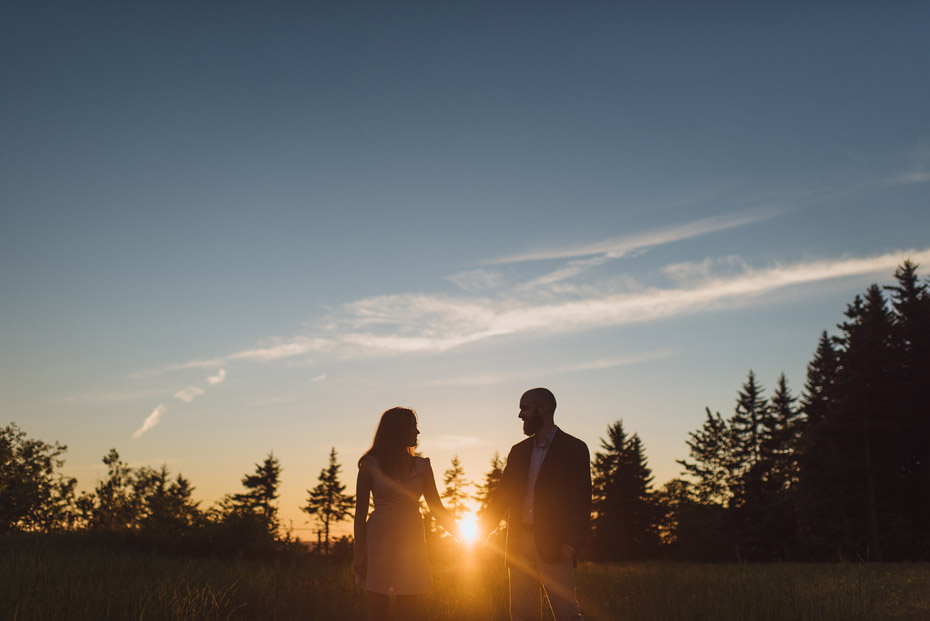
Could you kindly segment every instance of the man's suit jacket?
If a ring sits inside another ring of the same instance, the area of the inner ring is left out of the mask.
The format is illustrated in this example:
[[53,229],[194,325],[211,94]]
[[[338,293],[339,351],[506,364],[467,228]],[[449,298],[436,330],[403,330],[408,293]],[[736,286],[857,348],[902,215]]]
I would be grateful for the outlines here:
[[[558,429],[555,434],[540,469],[534,491],[534,535],[539,556],[544,562],[554,562],[562,558],[561,545],[565,542],[577,551],[585,547],[589,536],[591,505],[591,484],[589,452],[586,443]],[[534,438],[530,437],[513,446],[509,454],[500,484],[493,494],[482,519],[490,527],[496,527],[506,514],[508,521],[506,555],[507,565],[513,564],[512,536],[522,521],[523,505],[528,479],[531,453],[534,449]]]

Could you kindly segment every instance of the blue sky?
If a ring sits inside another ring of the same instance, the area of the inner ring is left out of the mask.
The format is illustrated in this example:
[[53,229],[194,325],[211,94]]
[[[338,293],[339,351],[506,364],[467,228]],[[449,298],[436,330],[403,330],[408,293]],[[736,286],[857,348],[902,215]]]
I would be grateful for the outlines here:
[[797,393],[820,332],[833,329],[847,303],[872,282],[890,284],[895,266],[908,257],[930,266],[930,49],[926,44],[927,4],[902,2],[889,5],[842,3],[674,3],[352,4],[161,3],[157,5],[22,3],[3,7],[0,19],[0,211],[0,423],[15,421],[31,435],[68,444],[67,469],[87,488],[105,471],[99,459],[113,446],[133,465],[164,463],[192,479],[204,504],[238,488],[240,478],[271,449],[283,461],[282,512],[298,528],[305,526],[297,509],[335,445],[351,482],[356,458],[370,442],[379,412],[399,403],[421,412],[421,447],[439,473],[457,452],[473,480],[482,476],[492,455],[521,439],[516,403],[525,388],[548,385],[560,400],[557,422],[595,449],[608,424],[618,419],[642,436],[658,484],[677,475],[688,432],[700,426],[705,405],[727,414],[750,367],[769,390],[782,370]]

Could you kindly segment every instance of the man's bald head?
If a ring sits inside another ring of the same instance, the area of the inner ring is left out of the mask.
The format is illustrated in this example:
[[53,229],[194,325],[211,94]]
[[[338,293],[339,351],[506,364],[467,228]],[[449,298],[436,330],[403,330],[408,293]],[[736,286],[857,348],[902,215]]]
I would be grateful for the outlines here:
[[556,400],[552,392],[545,388],[539,387],[526,391],[521,398],[521,407],[525,406],[538,407],[544,415],[551,419],[554,415],[557,405]]

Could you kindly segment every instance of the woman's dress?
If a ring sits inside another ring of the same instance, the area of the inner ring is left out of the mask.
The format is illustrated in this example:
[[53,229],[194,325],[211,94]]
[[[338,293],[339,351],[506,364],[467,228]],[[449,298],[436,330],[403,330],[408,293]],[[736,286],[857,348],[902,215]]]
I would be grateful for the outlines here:
[[367,554],[367,573],[364,579],[357,578],[357,582],[366,590],[382,594],[403,595],[421,594],[427,591],[430,585],[429,562],[426,543],[424,525],[419,508],[419,498],[423,495],[425,476],[433,477],[429,458],[415,457],[412,473],[398,481],[389,477],[379,468],[377,457],[367,455],[359,466],[369,470],[374,508],[367,521],[366,530]]

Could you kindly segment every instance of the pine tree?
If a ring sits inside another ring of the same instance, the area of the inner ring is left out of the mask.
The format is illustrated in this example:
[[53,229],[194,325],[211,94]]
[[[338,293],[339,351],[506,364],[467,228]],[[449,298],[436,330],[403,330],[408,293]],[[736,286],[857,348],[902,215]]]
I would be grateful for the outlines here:
[[754,372],[750,370],[746,381],[738,393],[736,408],[729,424],[734,436],[734,446],[735,456],[740,463],[744,474],[757,462],[762,458],[763,438],[768,414],[767,403],[763,393],[763,389],[756,379]]
[[840,344],[825,331],[821,335],[812,360],[807,366],[807,377],[800,401],[804,422],[796,453],[799,480],[796,493],[799,519],[798,542],[805,558],[835,559],[835,554],[846,539],[841,525],[848,524],[843,487],[835,484],[847,474],[841,456],[833,410],[835,409],[839,362],[836,347]]
[[453,517],[457,520],[463,515],[467,508],[466,502],[469,497],[466,487],[470,484],[465,478],[465,472],[459,461],[458,455],[454,455],[451,462],[451,467],[445,471],[443,477],[444,489],[441,496],[446,507]]
[[601,451],[595,451],[592,467],[592,504],[595,550],[603,559],[614,560],[629,556],[629,545],[628,528],[624,521],[627,517],[623,513],[617,474],[623,465],[624,459],[623,452],[628,441],[622,422],[619,420],[607,427],[607,438],[601,438]]
[[277,506],[274,501],[278,498],[278,488],[281,470],[279,461],[274,457],[272,451],[261,464],[256,464],[255,474],[243,476],[242,485],[248,490],[244,493],[234,494],[231,499],[234,510],[256,515],[263,523],[270,533],[277,533],[278,527]]
[[644,448],[638,434],[634,433],[627,444],[625,451],[627,467],[623,482],[626,510],[629,516],[631,540],[631,557],[635,559],[644,559],[653,557],[657,552],[659,543],[658,528],[659,514],[654,502],[652,490],[653,479],[651,470],[648,466]]
[[746,507],[750,522],[747,529],[757,544],[756,552],[760,557],[775,560],[787,560],[797,555],[798,508],[797,489],[798,478],[797,445],[803,419],[797,404],[798,398],[791,394],[785,375],[781,372],[776,383],[776,388],[767,407],[759,462],[754,467],[757,471],[756,480],[759,486],[751,506]]
[[852,538],[847,544],[858,548],[860,556],[883,560],[883,538],[879,528],[880,517],[887,509],[885,500],[879,496],[885,483],[881,467],[895,450],[888,433],[891,421],[889,415],[893,403],[892,368],[893,358],[891,317],[879,287],[872,284],[862,299],[858,295],[845,313],[849,320],[839,325],[842,331],[838,386],[833,421],[848,437],[841,447],[852,485],[848,490],[849,512],[854,519]]
[[352,516],[355,500],[354,496],[345,494],[346,486],[339,481],[340,466],[334,446],[329,457],[329,464],[327,468],[322,469],[318,478],[320,482],[313,490],[308,490],[308,496],[307,505],[301,509],[314,517],[322,524],[324,536],[323,543],[323,552],[328,556],[330,544],[330,526]]
[[930,373],[930,294],[927,284],[919,282],[916,263],[906,260],[895,272],[897,285],[885,288],[891,292],[892,326],[896,359],[893,396],[895,402],[891,409],[895,450],[892,469],[895,475],[889,494],[897,499],[896,519],[899,525],[893,546],[907,548],[898,553],[899,557],[930,557],[930,534],[926,525],[930,522],[930,494],[913,492],[930,489],[930,411],[927,405],[926,388]]
[[762,522],[765,515],[767,497],[766,480],[766,471],[769,467],[768,456],[763,453],[766,428],[770,427],[768,403],[763,394],[763,389],[756,379],[754,372],[750,370],[746,381],[738,392],[736,407],[729,423],[733,436],[735,476],[731,509],[731,516],[738,545],[740,558],[756,558],[763,554],[764,546],[765,527]]
[[143,508],[139,523],[140,529],[156,542],[168,542],[182,535],[200,522],[202,516],[197,503],[192,499],[193,488],[188,480],[179,474],[176,478],[171,479],[167,466],[163,464],[158,471],[148,467],[142,467],[136,470],[133,484],[134,492]]
[[656,509],[651,492],[652,478],[641,441],[637,434],[627,437],[620,420],[608,426],[607,439],[601,438],[601,450],[595,453],[592,468],[593,479],[592,494],[594,517],[594,533],[596,548],[602,557],[609,560],[648,558],[656,553],[658,546],[658,524],[660,516]]
[[716,504],[722,506],[728,506],[733,496],[733,491],[736,487],[737,467],[734,444],[734,436],[727,422],[721,416],[719,412],[712,414],[709,408],[705,408],[706,416],[701,430],[689,433],[689,439],[685,442],[689,448],[690,459],[676,461],[685,468],[684,473],[695,478],[694,493],[698,502],[707,505]]
[[479,503],[481,511],[485,510],[490,499],[500,483],[505,465],[504,461],[500,457],[498,452],[495,452],[490,463],[490,469],[485,475],[485,481],[478,488],[475,498]]
[[769,489],[780,492],[786,490],[797,482],[796,447],[802,430],[803,418],[801,410],[797,405],[798,398],[792,395],[788,387],[787,379],[782,372],[777,379],[775,390],[769,404],[761,453],[766,461],[765,476]]
[[808,425],[817,425],[826,418],[828,409],[834,397],[833,392],[836,379],[838,362],[833,340],[828,337],[827,332],[823,330],[813,360],[807,365],[807,378],[801,398],[801,407]]

